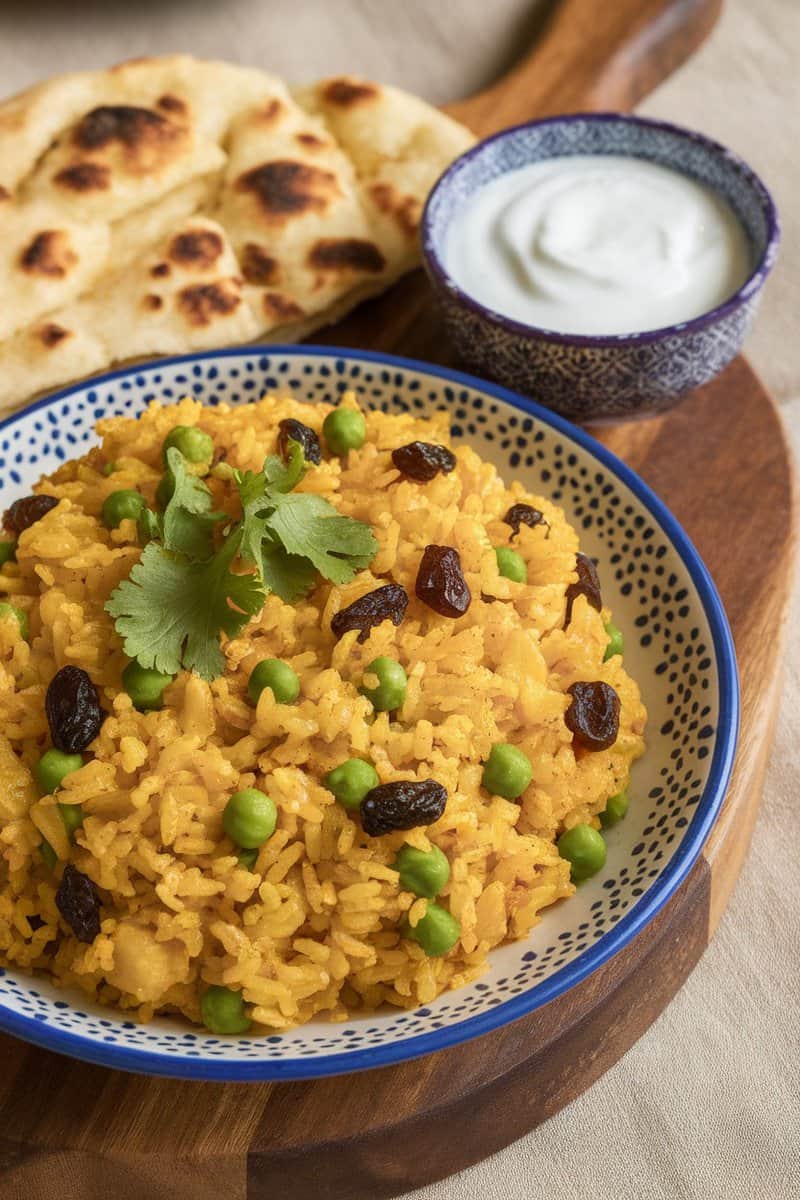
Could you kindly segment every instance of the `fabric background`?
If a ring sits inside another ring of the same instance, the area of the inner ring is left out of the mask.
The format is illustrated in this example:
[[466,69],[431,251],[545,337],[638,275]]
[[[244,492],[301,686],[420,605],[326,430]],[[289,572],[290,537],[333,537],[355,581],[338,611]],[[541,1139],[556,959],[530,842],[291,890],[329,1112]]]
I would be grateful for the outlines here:
[[[417,1200],[579,1200],[695,1200],[789,1200],[800,1195],[800,886],[798,879],[800,836],[800,639],[792,635],[785,665],[785,692],[761,812],[749,858],[715,940],[680,994],[645,1036],[601,1081],[563,1112],[513,1146],[460,1176],[413,1194]],[[352,69],[406,87],[440,103],[470,93],[503,70],[529,38],[540,10],[529,0],[256,0],[6,0],[0,6],[0,91],[9,93],[54,72],[104,64],[131,56],[183,50],[261,65],[299,81]],[[747,352],[780,403],[796,453],[800,452],[800,175],[800,0],[728,0],[722,23],[695,58],[643,104],[641,111],[697,127],[728,144],[752,163],[775,192],[784,220],[784,249]]]

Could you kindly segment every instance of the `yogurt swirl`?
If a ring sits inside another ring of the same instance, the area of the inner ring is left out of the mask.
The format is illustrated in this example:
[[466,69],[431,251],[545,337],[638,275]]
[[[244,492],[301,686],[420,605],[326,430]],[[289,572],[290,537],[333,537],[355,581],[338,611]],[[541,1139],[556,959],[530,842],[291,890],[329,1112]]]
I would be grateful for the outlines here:
[[742,285],[751,270],[751,255],[744,229],[729,206],[708,187],[680,172],[634,157],[581,155],[545,160],[502,175],[475,193],[449,225],[444,262],[456,284],[482,304],[517,321],[558,332],[593,335],[614,335],[652,330],[690,320],[718,306]]

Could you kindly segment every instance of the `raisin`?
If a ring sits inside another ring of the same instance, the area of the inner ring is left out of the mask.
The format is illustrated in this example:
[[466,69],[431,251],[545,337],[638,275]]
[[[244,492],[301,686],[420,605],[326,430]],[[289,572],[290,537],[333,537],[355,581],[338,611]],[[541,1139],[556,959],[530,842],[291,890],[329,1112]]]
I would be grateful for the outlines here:
[[94,883],[70,863],[65,866],[61,883],[56,893],[55,900],[59,912],[78,940],[88,944],[92,943],[100,931],[100,902]]
[[338,639],[351,629],[360,629],[358,642],[362,643],[366,641],[372,628],[388,619],[397,627],[404,618],[409,599],[406,590],[400,585],[392,583],[383,586],[361,597],[336,614],[331,621],[331,630]]
[[320,465],[322,456],[320,441],[315,431],[296,419],[288,418],[280,421],[277,445],[280,456],[287,462],[289,457],[289,443],[293,441],[299,444],[303,452],[305,460],[315,465]]
[[453,547],[429,545],[425,548],[418,572],[415,587],[416,596],[433,610],[443,616],[454,618],[462,616],[469,608],[471,601],[471,593],[462,571],[459,554]]
[[615,690],[607,683],[600,681],[588,682],[577,682],[567,690],[572,699],[564,719],[569,730],[573,733],[575,742],[585,749],[594,751],[607,749],[615,743],[619,732],[620,700]]
[[592,559],[578,551],[576,555],[576,569],[579,579],[566,588],[566,611],[564,629],[570,624],[574,600],[580,595],[585,595],[591,607],[600,612],[602,603],[600,583],[596,567]]
[[456,465],[456,457],[448,448],[437,444],[416,441],[392,451],[392,460],[395,467],[405,476],[416,481],[429,482],[439,473],[451,473]]
[[361,823],[364,830],[369,836],[378,836],[396,830],[407,830],[418,826],[429,825],[438,820],[444,813],[447,801],[447,793],[444,787],[433,779],[421,781],[399,781],[377,786],[369,791],[360,804]]
[[43,517],[59,503],[58,498],[48,495],[40,494],[26,497],[15,501],[5,513],[3,519],[3,524],[6,530],[19,536],[23,532]]
[[70,754],[81,752],[92,742],[99,732],[104,718],[95,686],[89,676],[83,669],[73,666],[67,666],[60,669],[51,680],[46,693],[45,708],[53,744],[57,749]]
[[511,526],[513,531],[511,537],[511,541],[518,535],[522,524],[531,527],[541,524],[550,527],[542,512],[534,507],[523,503],[518,503],[511,506],[503,519],[505,523]]

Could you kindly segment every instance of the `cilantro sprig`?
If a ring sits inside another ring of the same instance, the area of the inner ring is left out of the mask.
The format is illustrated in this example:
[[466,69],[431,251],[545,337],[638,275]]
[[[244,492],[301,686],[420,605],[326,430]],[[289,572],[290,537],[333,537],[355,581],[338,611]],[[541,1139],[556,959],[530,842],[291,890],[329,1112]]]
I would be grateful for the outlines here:
[[[168,470],[175,487],[162,514],[145,509],[139,523],[141,539],[147,542],[139,561],[105,604],[123,641],[125,653],[142,666],[174,675],[183,667],[211,681],[225,669],[220,636],[234,637],[262,607],[269,591],[292,603],[308,593],[319,575],[341,585],[370,563],[378,546],[369,525],[342,515],[321,495],[293,491],[307,469],[300,446],[290,442],[288,463],[270,455],[259,472],[235,472],[234,478],[242,508],[242,519],[231,523],[226,514],[214,512],[211,494],[204,482],[188,472],[184,458],[175,447],[167,451]],[[221,543],[215,547],[215,527],[228,520]]]

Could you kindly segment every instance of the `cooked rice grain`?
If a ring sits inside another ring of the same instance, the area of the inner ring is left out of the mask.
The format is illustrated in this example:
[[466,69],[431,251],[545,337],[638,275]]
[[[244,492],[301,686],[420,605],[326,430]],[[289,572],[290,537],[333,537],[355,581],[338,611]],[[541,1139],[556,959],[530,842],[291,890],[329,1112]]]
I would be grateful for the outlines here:
[[[576,535],[557,506],[501,479],[471,448],[459,446],[456,469],[423,485],[400,479],[389,451],[414,439],[449,443],[447,417],[369,414],[365,447],[310,471],[300,486],[372,525],[380,546],[372,567],[341,588],[324,582],[295,607],[270,596],[262,612],[225,648],[226,674],[211,684],[184,673],[168,688],[163,710],[140,714],[120,686],[126,657],[103,604],[140,555],[133,521],[109,532],[99,519],[103,501],[114,490],[137,487],[151,504],[161,475],[161,442],[176,424],[201,424],[232,467],[256,470],[275,448],[278,421],[294,416],[319,431],[329,407],[269,396],[252,406],[205,408],[189,398],[170,408],[152,404],[141,418],[100,421],[101,446],[39,486],[62,502],[19,538],[17,561],[0,568],[0,594],[29,615],[30,643],[21,640],[15,620],[0,620],[0,952],[10,966],[39,972],[146,1019],[156,1012],[178,1012],[198,1023],[200,994],[209,983],[241,988],[257,1025],[282,1030],[320,1014],[335,1020],[383,1005],[416,1006],[480,976],[493,947],[528,934],[546,908],[575,890],[554,841],[563,828],[596,820],[608,798],[627,784],[631,763],[642,753],[645,710],[620,656],[603,663],[608,617],[578,597],[569,628],[563,631],[566,587],[575,579]],[[53,797],[38,797],[31,771],[49,739],[43,701],[47,681],[65,663],[82,666],[98,685],[108,715],[85,766],[66,778],[60,800],[83,808],[84,823],[70,847]],[[353,755],[371,757],[381,780],[434,777],[449,791],[446,812],[435,825],[371,839],[321,783],[329,769]],[[404,841],[422,849],[438,845],[451,861],[451,878],[439,899],[461,923],[461,941],[447,957],[432,959],[397,931],[404,918],[416,925],[428,903],[402,891],[391,863]],[[584,679],[604,679],[621,699],[620,738],[607,752],[576,753],[563,719],[571,683]],[[97,884],[103,901],[101,933],[90,947],[77,942],[60,919],[54,900],[60,868],[51,873],[38,852],[42,836]],[[457,547],[474,600],[458,622],[437,616],[413,598],[421,551],[429,542]],[[222,811],[232,791],[261,786],[279,806],[279,827],[248,870],[222,831]],[[335,642],[330,617],[389,576],[406,587],[412,600],[400,627],[384,621],[361,646],[352,632]],[[533,762],[534,778],[519,804],[488,796],[481,788],[481,763],[499,740],[516,743]],[[374,712],[358,688],[367,663],[384,653],[404,663],[409,679],[405,702],[394,719]],[[520,500],[541,508],[549,524],[521,528],[514,545],[527,563],[529,583],[520,585],[498,575],[493,545],[509,543],[506,509]],[[278,705],[267,688],[253,708],[245,685],[255,663],[270,656],[289,661],[302,682],[296,705]],[[216,506],[237,514],[230,484],[210,478]],[[101,470],[111,460],[118,466],[109,478]]]

